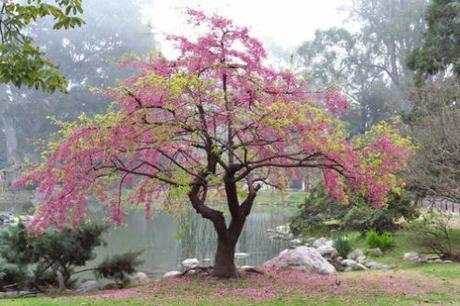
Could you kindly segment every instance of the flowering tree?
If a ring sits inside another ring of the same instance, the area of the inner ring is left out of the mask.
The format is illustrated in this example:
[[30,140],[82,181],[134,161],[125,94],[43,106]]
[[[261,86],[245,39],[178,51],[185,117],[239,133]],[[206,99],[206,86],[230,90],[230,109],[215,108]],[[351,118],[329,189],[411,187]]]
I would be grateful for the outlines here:
[[[175,60],[168,60],[160,56],[154,57],[147,63],[131,62],[131,66],[140,69],[140,74],[103,93],[117,102],[117,106],[106,114],[90,119],[83,116],[79,122],[64,125],[61,140],[51,144],[47,160],[24,177],[18,185],[30,182],[38,183],[38,190],[46,195],[30,228],[39,233],[51,225],[63,226],[67,221],[76,225],[85,218],[87,195],[91,194],[110,206],[112,223],[122,223],[123,207],[128,203],[145,205],[145,214],[149,216],[152,202],[160,202],[168,211],[190,204],[196,212],[213,223],[218,239],[214,271],[219,278],[235,276],[234,253],[236,244],[258,192],[263,185],[282,187],[287,177],[296,176],[298,168],[318,168],[322,170],[327,190],[335,197],[346,201],[346,189],[351,188],[365,195],[377,205],[381,205],[389,191],[400,184],[394,174],[402,168],[411,151],[409,140],[402,138],[387,124],[376,126],[372,131],[350,143],[339,121],[331,114],[346,108],[346,101],[338,94],[333,92],[323,93],[322,99],[328,111],[324,111],[312,101],[319,101],[305,92],[305,84],[290,73],[269,68],[263,64],[265,52],[260,42],[248,35],[248,29],[235,26],[230,20],[189,10],[190,23],[207,31],[193,41],[181,36],[168,37],[177,44],[179,55]],[[217,207],[207,205],[210,195],[223,194],[231,219],[227,226],[223,212]],[[129,186],[129,192],[122,193],[123,186]]]

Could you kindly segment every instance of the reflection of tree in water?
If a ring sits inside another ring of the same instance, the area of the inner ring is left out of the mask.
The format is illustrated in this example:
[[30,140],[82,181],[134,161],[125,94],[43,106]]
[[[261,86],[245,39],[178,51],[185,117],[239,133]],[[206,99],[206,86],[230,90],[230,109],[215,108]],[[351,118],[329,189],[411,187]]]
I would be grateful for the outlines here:
[[[281,240],[268,240],[267,229],[272,228],[287,223],[289,219],[289,215],[285,212],[273,210],[268,212],[261,212],[255,211],[250,215],[236,247],[236,252],[250,253],[250,258],[237,260],[237,264],[243,265],[247,264],[252,265],[260,265],[270,257],[275,255],[287,246],[289,242]],[[178,263],[187,258],[197,258],[201,260],[205,258],[213,258],[216,248],[216,237],[211,222],[203,219],[198,215],[193,213],[189,213],[183,215],[178,221],[182,230],[182,235],[179,244],[179,254]]]
[[178,230],[182,231],[181,239],[179,241],[179,253],[181,257],[177,259],[179,262],[186,258],[198,258],[201,260],[205,258],[212,258],[216,247],[216,235],[214,231],[212,223],[198,215],[190,211],[189,213],[183,214],[178,221]]

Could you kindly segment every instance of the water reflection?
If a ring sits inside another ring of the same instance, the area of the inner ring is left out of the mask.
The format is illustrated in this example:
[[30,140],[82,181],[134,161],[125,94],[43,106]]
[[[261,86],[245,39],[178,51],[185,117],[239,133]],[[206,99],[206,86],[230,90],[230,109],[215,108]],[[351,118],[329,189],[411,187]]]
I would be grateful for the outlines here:
[[[95,264],[108,255],[118,254],[130,251],[145,250],[141,258],[145,261],[139,270],[143,271],[152,276],[159,276],[168,271],[180,268],[180,263],[183,259],[196,257],[205,265],[211,265],[216,247],[216,237],[211,223],[194,213],[190,213],[178,219],[172,216],[160,212],[150,220],[146,220],[141,212],[134,212],[126,219],[126,225],[120,228],[113,228],[106,234],[105,238],[108,243],[107,247],[97,249],[98,258],[88,266]],[[288,222],[290,211],[286,209],[268,209],[262,210],[258,209],[251,214],[248,219],[237,246],[237,252],[243,252],[251,254],[248,258],[238,260],[237,263],[241,265],[259,265],[268,259],[276,255],[283,249],[287,247],[288,241],[268,239],[266,230]],[[203,261],[208,258],[212,261]]]

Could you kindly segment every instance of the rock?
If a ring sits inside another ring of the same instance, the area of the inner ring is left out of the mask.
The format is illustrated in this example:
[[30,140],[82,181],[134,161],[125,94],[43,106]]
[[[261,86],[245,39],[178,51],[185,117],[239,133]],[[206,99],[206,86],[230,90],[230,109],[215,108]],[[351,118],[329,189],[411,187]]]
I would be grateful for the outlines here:
[[322,237],[314,241],[312,245],[314,248],[318,248],[324,246],[332,246],[333,244],[332,240],[330,240],[326,238]]
[[288,235],[289,235],[290,231],[290,225],[288,224],[284,224],[286,225],[277,226],[275,229],[276,232],[281,234]]
[[336,257],[338,254],[337,250],[333,247],[328,245],[324,245],[318,248],[317,247],[317,251],[323,256],[334,257]]
[[182,261],[182,266],[186,269],[193,269],[199,266],[199,260],[196,258],[189,258]]
[[241,266],[240,269],[243,270],[249,270],[256,269],[256,267],[247,265],[243,266]]
[[250,254],[241,252],[236,253],[234,255],[236,260],[237,259],[244,259],[250,256]]
[[358,263],[363,264],[366,260],[366,256],[363,255],[358,257],[357,256],[356,260]]
[[324,258],[321,255],[316,249],[304,246],[300,246],[294,249],[288,249],[281,252],[280,255],[264,263],[264,267],[268,268],[283,269],[294,269],[304,271],[308,273],[325,274],[331,274],[336,272],[336,269]]
[[358,263],[354,264],[356,265],[351,266],[351,270],[354,271],[366,271],[367,269],[365,265]]
[[341,263],[343,265],[349,267],[351,267],[357,264],[358,264],[355,260],[349,259],[344,259],[346,260],[342,260]]
[[365,263],[365,266],[369,268],[369,269],[380,270],[389,270],[394,268],[396,266],[392,265],[388,265],[379,263],[373,261],[369,261]]
[[354,250],[347,255],[347,259],[357,260],[358,257],[363,256],[364,256],[364,252],[360,249],[355,249],[357,250]]
[[453,263],[453,261],[451,260],[444,260],[443,263]]
[[293,239],[289,242],[289,246],[293,248],[294,248],[301,245],[302,244],[302,240],[298,239]]
[[419,258],[419,254],[416,252],[408,252],[403,255],[403,259],[408,260],[418,260]]
[[148,283],[150,281],[148,276],[144,273],[142,272],[136,272],[136,273],[129,275],[128,276],[128,280],[130,284],[135,285],[139,285]]
[[100,288],[99,284],[97,281],[93,280],[89,280],[82,283],[78,286],[77,291],[82,293],[98,291]]
[[380,257],[383,256],[383,253],[381,249],[379,248],[375,248],[371,249],[368,249],[367,254],[370,256],[376,257]]
[[165,273],[163,276],[163,278],[176,277],[182,275],[183,273],[179,271],[177,271],[173,270],[175,271],[170,271]]

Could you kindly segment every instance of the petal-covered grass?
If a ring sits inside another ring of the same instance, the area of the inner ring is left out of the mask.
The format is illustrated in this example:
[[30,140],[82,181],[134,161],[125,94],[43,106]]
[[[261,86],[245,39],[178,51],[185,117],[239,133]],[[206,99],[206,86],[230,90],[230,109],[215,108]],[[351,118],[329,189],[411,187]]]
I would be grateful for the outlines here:
[[[37,305],[263,305],[382,305],[447,304],[454,304],[460,300],[460,282],[458,277],[445,277],[446,272],[449,276],[449,271],[460,271],[460,265],[456,264],[425,265],[422,271],[413,270],[380,272],[352,272],[329,276],[309,275],[299,271],[266,271],[264,275],[252,274],[241,275],[240,279],[226,280],[219,280],[212,277],[194,276],[158,280],[144,286],[119,290],[102,291],[93,294],[64,296],[58,297],[45,297],[10,300],[0,300],[0,305],[22,306]],[[430,267],[438,272],[430,274]]]

